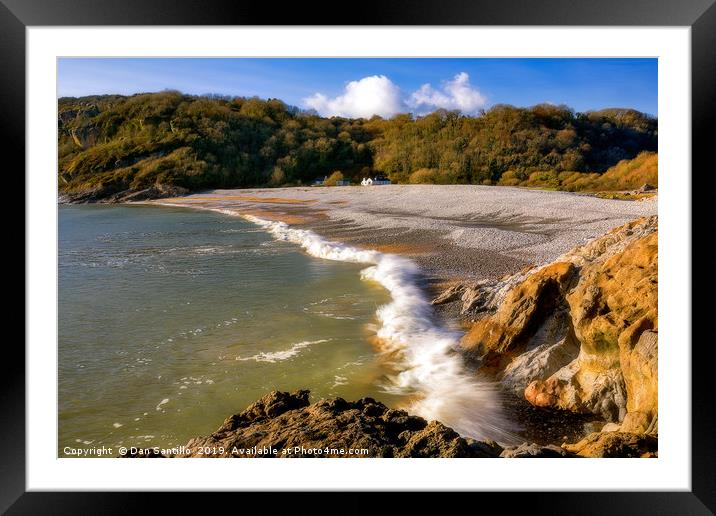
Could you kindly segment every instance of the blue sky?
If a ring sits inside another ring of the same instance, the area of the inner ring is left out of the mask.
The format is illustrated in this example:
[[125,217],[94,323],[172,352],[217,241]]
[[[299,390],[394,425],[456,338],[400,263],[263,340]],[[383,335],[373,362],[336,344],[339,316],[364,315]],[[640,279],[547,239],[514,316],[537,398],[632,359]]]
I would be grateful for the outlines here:
[[580,112],[611,107],[626,107],[657,115],[657,59],[603,58],[429,58],[316,58],[63,58],[58,61],[58,96],[77,96],[114,93],[127,94],[175,89],[190,94],[220,93],[229,95],[279,98],[292,105],[315,109],[324,115],[362,116],[373,112],[385,116],[404,111],[423,113],[441,107],[456,109],[469,113],[501,103],[528,106],[544,102],[567,105]]

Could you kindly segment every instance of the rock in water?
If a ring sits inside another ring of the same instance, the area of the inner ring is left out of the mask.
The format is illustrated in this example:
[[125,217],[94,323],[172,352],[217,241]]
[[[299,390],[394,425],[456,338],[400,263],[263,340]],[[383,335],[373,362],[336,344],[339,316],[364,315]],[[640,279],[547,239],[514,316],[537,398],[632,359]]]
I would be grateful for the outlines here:
[[[268,394],[240,413],[227,418],[220,428],[209,436],[195,438],[189,441],[180,457],[358,457],[499,457],[503,448],[491,441],[482,442],[464,439],[451,429],[436,421],[429,422],[400,410],[394,410],[371,398],[364,398],[351,403],[341,398],[323,400],[309,405],[309,391],[303,390],[291,393],[274,391]],[[368,450],[364,453],[349,455],[347,450]],[[344,455],[331,450],[344,450]]]

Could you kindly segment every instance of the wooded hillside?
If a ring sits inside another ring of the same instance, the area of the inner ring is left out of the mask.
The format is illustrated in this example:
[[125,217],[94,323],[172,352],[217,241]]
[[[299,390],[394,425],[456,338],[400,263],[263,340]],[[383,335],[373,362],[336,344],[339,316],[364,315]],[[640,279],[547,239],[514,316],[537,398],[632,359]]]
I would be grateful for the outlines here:
[[636,157],[642,151],[657,151],[657,119],[631,109],[610,109],[579,114],[565,106],[541,105],[527,108],[499,105],[473,117],[443,110],[421,117],[404,114],[387,120],[377,117],[369,119],[323,118],[289,106],[277,99],[233,98],[218,96],[194,96],[168,91],[128,96],[110,95],[59,99],[59,183],[61,192],[93,192],[93,198],[107,197],[119,192],[136,191],[155,186],[175,186],[192,189],[309,184],[314,179],[338,171],[353,181],[367,175],[385,173],[394,182],[498,184],[506,172],[514,184],[527,180],[534,171],[602,173],[622,160]]

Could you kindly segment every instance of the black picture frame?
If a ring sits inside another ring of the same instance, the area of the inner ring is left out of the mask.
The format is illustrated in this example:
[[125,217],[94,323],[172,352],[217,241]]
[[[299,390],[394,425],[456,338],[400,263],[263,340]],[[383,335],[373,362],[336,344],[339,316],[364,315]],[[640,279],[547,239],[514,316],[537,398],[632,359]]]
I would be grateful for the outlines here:
[[[24,170],[25,126],[25,64],[25,29],[29,26],[138,25],[498,25],[603,26],[691,26],[692,62],[692,169],[707,172],[713,165],[707,162],[707,139],[715,132],[716,94],[716,0],[406,0],[362,0],[360,8],[342,11],[329,2],[298,3],[218,0],[200,2],[189,0],[0,0],[0,48],[4,70],[0,83],[0,113],[2,117],[3,147],[17,159],[16,170]],[[692,488],[691,492],[495,493],[472,494],[473,501],[460,500],[487,508],[496,502],[515,511],[522,507],[531,514],[713,514],[716,510],[716,474],[713,470],[716,428],[711,393],[711,338],[694,342],[670,343],[692,351]],[[13,338],[5,341],[0,394],[0,414],[4,415],[0,430],[0,442],[5,444],[0,459],[0,510],[9,514],[126,514],[167,503],[165,498],[145,493],[51,493],[25,492],[25,352]],[[372,495],[352,493],[343,498],[341,512],[364,513],[373,506]],[[213,502],[235,501],[235,497],[213,495]],[[384,510],[401,501],[379,501]],[[24,190],[24,182],[19,181],[12,195]],[[185,494],[176,493],[171,495],[182,504]],[[292,503],[303,505],[302,496],[293,496]],[[311,512],[320,512],[323,505],[311,505]],[[693,306],[697,314],[704,309]]]

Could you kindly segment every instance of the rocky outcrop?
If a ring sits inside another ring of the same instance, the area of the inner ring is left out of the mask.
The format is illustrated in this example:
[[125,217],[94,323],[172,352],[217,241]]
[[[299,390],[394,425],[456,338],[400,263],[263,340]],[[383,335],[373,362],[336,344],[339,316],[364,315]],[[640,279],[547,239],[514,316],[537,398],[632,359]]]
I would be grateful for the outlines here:
[[370,398],[364,398],[352,403],[339,398],[309,403],[309,391],[302,390],[292,393],[272,391],[240,413],[230,417],[211,435],[190,440],[179,457],[221,457],[242,458],[259,456],[284,458],[299,457],[499,457],[504,449],[492,441],[481,442],[462,438],[453,430],[436,421],[430,422],[401,410],[393,410]]
[[657,438],[649,434],[618,431],[618,425],[609,424],[607,429],[592,433],[575,444],[547,445],[528,442],[504,447],[492,440],[480,441],[461,437],[453,430],[436,421],[428,421],[400,410],[391,409],[369,397],[351,403],[341,398],[323,399],[310,405],[308,390],[300,390],[292,393],[275,391],[269,393],[241,412],[231,416],[211,435],[193,438],[185,445],[169,449],[132,447],[119,457],[126,458],[428,458],[559,458],[600,457],[657,457]]
[[507,276],[498,280],[486,280],[462,282],[454,284],[445,290],[432,300],[432,305],[440,305],[457,301],[461,304],[460,313],[463,317],[473,320],[483,314],[495,312],[504,300],[506,296],[512,289],[526,278],[534,267],[528,267],[516,274]]
[[[525,391],[526,399],[536,405],[578,411],[588,411],[614,422],[626,422],[629,431],[645,431],[657,415],[657,292],[658,288],[657,271],[658,246],[656,229],[636,239],[620,251],[582,266],[578,283],[566,297],[570,309],[572,328],[581,348],[578,357],[545,380],[534,380]],[[629,227],[621,231],[632,231]]]
[[504,449],[500,455],[503,458],[547,458],[570,457],[575,457],[576,455],[565,448],[552,445],[541,446],[533,443],[523,443],[521,445]]
[[105,199],[109,196],[116,193],[117,190],[105,186],[100,187],[71,191],[61,191],[58,196],[58,204],[81,204],[99,202],[105,202]]
[[[526,271],[498,282],[455,286],[435,303],[462,301],[463,313],[475,320],[462,342],[465,350],[495,372],[506,387],[538,407],[596,415],[606,421],[616,423],[620,432],[631,435],[657,434],[657,386],[658,319],[657,310],[658,272],[658,244],[657,217],[635,220],[565,254],[552,264]],[[475,298],[486,302],[471,303]]]
[[107,200],[111,203],[127,202],[183,196],[189,193],[189,189],[171,185],[156,184],[153,186],[145,189],[124,191],[114,195]]
[[170,185],[156,184],[151,187],[142,190],[122,189],[119,190],[108,187],[103,187],[85,190],[69,192],[63,192],[59,197],[59,204],[78,204],[99,202],[104,203],[116,203],[138,201],[182,196],[188,194],[189,190],[181,187]]
[[[475,322],[463,341],[464,345],[480,357],[485,365],[497,365],[500,360],[513,357],[517,352],[524,351],[527,345],[534,340],[535,335],[541,330],[547,331],[549,340],[555,335],[564,333],[564,325],[557,321],[557,314],[563,313],[566,308],[564,300],[575,276],[576,268],[570,262],[558,262],[542,268],[531,274],[508,291],[498,309],[492,316],[483,318]],[[544,324],[548,319],[556,321],[550,329],[544,329]]]
[[598,458],[652,458],[658,456],[657,445],[657,438],[653,435],[642,433],[638,434],[626,432],[597,432],[591,434],[575,444],[565,444],[561,447],[566,451],[583,457]]

